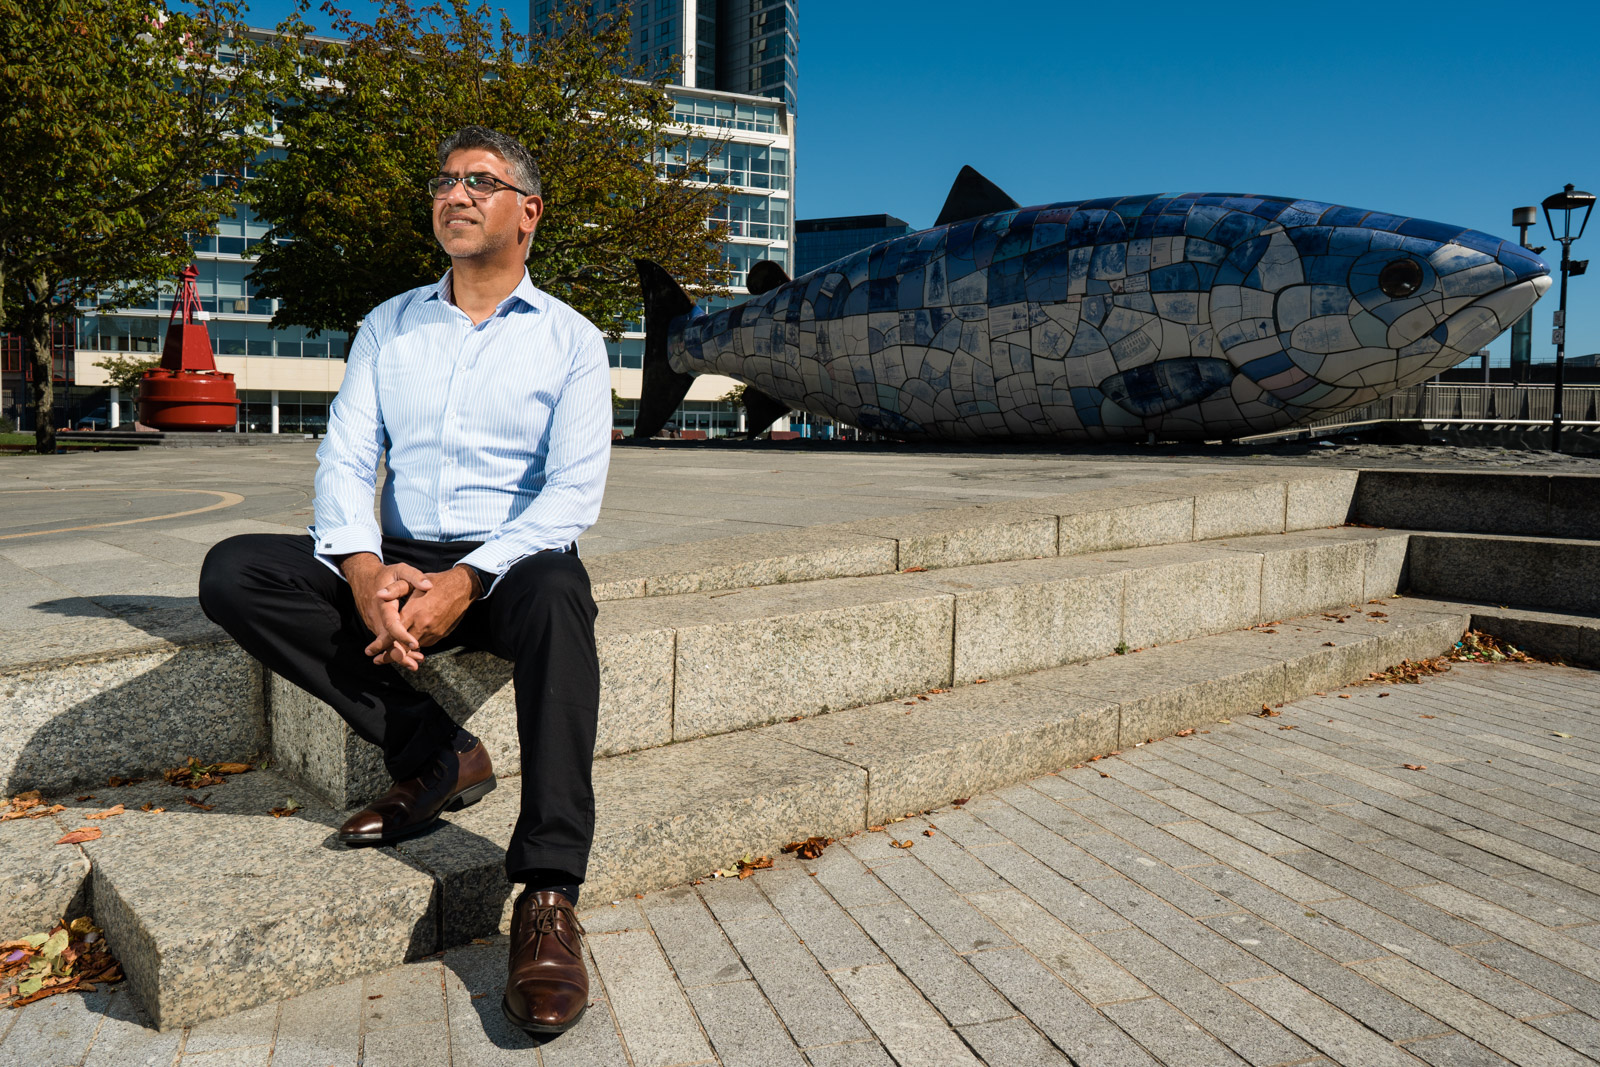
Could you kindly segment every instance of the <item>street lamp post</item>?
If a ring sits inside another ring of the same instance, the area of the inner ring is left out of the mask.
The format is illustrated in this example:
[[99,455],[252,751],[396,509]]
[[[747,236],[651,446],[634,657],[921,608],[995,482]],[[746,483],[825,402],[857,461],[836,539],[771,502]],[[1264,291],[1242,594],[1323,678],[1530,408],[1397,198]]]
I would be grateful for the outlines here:
[[[1569,182],[1562,191],[1545,198],[1542,204],[1552,239],[1561,243],[1562,249],[1559,307],[1555,314],[1552,339],[1557,349],[1554,384],[1553,409],[1551,428],[1551,450],[1559,453],[1562,417],[1562,398],[1568,277],[1585,273],[1589,261],[1573,261],[1570,256],[1570,245],[1582,236],[1596,199],[1594,194],[1578,190]],[[1562,213],[1564,218],[1562,231],[1558,235],[1553,217],[1553,213]],[[1573,233],[1573,213],[1581,211],[1577,232]]]
[[[1526,383],[1530,379],[1532,328],[1532,308],[1530,307],[1512,326],[1510,337],[1510,381]],[[1537,255],[1544,251],[1544,246],[1530,246],[1527,237],[1528,227],[1537,225],[1539,208],[1532,206],[1512,208],[1512,224],[1520,230],[1519,244]]]

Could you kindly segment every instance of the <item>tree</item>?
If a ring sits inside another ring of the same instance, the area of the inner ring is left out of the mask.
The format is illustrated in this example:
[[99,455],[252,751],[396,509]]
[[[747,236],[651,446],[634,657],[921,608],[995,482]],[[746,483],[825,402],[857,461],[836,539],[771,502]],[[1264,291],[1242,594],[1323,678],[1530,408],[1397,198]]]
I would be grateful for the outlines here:
[[158,367],[162,357],[159,352],[137,356],[118,354],[112,355],[103,360],[95,362],[93,366],[106,371],[109,386],[118,389],[129,399],[135,399],[145,371]]
[[341,41],[306,54],[306,88],[280,111],[283,158],[268,162],[250,191],[253,207],[272,226],[252,274],[260,294],[281,299],[272,324],[353,333],[370,308],[405,290],[435,281],[450,264],[433,237],[426,181],[437,173],[436,145],[465,124],[482,124],[519,138],[540,162],[546,214],[535,237],[528,268],[535,284],[575,307],[614,337],[639,316],[634,257],[660,262],[688,287],[716,292],[721,231],[705,224],[727,194],[704,181],[707,152],[668,173],[660,160],[687,156],[687,138],[666,132],[672,105],[661,85],[623,77],[629,26],[626,9],[545,37],[518,35],[504,16],[493,31],[488,9],[465,0],[414,8],[405,0],[384,0],[370,25],[325,4]]
[[32,364],[37,450],[54,452],[50,331],[55,323],[70,325],[82,305],[114,306],[145,299],[187,259],[189,234],[207,232],[231,206],[242,169],[267,145],[269,87],[292,70],[292,48],[250,46],[233,0],[194,0],[190,12],[170,11],[150,0],[0,0],[0,221],[0,321],[21,333]]

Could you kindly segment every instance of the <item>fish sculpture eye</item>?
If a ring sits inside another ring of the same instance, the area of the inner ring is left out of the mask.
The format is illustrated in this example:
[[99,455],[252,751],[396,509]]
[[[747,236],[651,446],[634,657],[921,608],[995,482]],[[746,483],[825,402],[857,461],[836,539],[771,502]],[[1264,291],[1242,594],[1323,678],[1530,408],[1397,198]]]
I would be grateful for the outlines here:
[[1425,278],[1421,267],[1415,260],[1408,258],[1398,258],[1386,265],[1380,273],[1378,281],[1380,290],[1389,297],[1398,298],[1409,296],[1417,292]]

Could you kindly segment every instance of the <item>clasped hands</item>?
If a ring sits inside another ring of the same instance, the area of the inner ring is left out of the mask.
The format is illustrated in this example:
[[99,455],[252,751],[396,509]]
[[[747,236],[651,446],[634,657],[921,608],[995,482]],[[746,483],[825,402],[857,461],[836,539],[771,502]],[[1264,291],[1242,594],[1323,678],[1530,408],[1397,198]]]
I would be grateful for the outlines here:
[[419,649],[435,644],[454,630],[473,599],[475,582],[464,568],[456,567],[439,573],[425,573],[405,563],[386,564],[373,553],[355,553],[341,561],[340,568],[349,583],[358,611],[374,639],[364,650],[376,664],[393,664],[416,672],[426,656]]

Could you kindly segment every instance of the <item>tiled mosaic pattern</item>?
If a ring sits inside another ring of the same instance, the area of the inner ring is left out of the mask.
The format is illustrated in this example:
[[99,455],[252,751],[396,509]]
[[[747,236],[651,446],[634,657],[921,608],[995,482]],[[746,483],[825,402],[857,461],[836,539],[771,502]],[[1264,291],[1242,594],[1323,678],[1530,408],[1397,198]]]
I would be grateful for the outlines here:
[[1471,355],[1518,319],[1550,285],[1548,266],[1513,242],[1454,226],[1308,201],[1262,196],[1185,194],[1089,200],[1000,212],[895,238],[809,273],[736,307],[708,315],[698,310],[673,324],[669,359],[678,372],[727,374],[794,406],[868,429],[923,438],[1112,440],[1234,437],[1304,424],[1426,379]]

